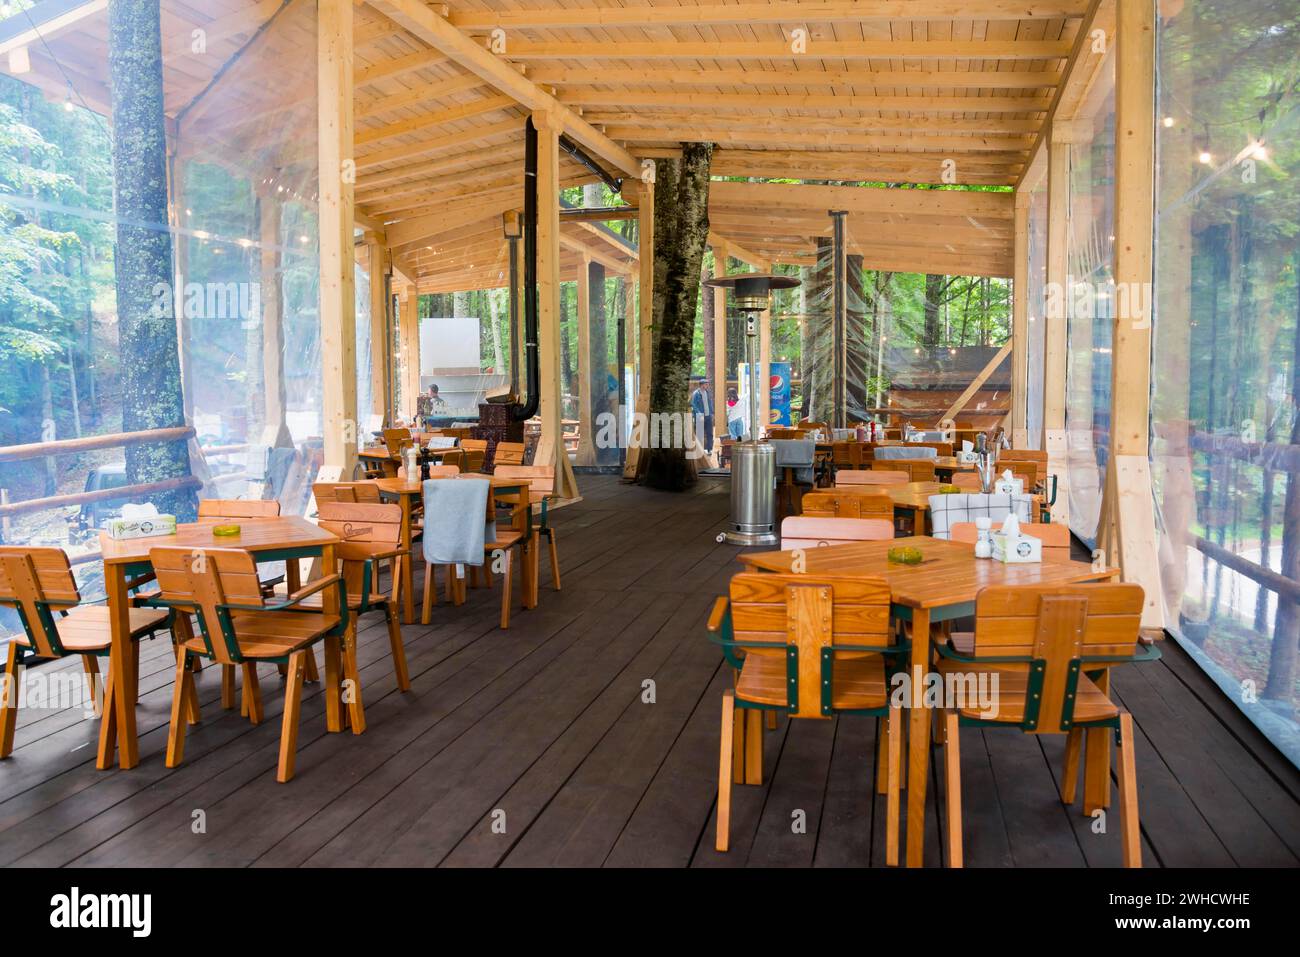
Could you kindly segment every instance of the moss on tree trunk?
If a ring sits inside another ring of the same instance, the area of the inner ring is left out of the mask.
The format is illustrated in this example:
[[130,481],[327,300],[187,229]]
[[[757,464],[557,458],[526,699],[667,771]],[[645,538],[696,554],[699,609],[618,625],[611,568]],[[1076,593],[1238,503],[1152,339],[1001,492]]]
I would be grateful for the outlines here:
[[[168,227],[166,158],[160,18],[160,4],[133,0],[111,0],[109,7],[109,51],[113,117],[114,198],[117,223],[114,261],[122,368],[123,428],[126,432],[185,425],[176,317],[172,309],[173,249]],[[133,484],[155,482],[191,475],[186,442],[129,446],[125,453],[127,481]],[[193,490],[181,489],[153,495],[154,504],[184,520],[192,520],[196,510]]]
[[[680,159],[660,160],[656,177],[654,203],[653,359],[649,411],[660,423],[690,419],[689,386],[696,316],[699,302],[701,268],[709,230],[708,201],[712,144],[684,143]],[[659,441],[642,456],[642,482],[651,487],[676,491],[687,487],[696,480],[695,461],[688,459],[684,443],[668,440],[681,432],[661,428]]]

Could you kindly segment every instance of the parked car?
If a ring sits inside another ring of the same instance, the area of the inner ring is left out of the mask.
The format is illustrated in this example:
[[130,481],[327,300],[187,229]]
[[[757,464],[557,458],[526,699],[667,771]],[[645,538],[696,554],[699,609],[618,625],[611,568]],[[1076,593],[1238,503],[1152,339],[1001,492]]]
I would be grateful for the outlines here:
[[[107,520],[119,516],[123,505],[130,499],[128,494],[119,498],[115,497],[88,502],[81,506],[74,520],[75,530],[85,533],[102,528]],[[84,491],[89,492],[120,488],[127,486],[125,464],[115,464],[92,468],[87,476]]]

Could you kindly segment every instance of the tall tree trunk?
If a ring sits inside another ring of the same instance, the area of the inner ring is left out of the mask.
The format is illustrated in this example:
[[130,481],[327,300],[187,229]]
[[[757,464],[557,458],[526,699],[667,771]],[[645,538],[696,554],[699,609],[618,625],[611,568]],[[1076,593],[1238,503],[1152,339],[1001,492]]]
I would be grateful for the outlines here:
[[[609,376],[610,361],[608,323],[609,319],[606,295],[606,271],[603,264],[592,262],[589,266],[588,279],[589,333],[587,365],[593,423],[602,422],[601,417],[611,411]],[[616,446],[603,447],[597,446],[596,451],[596,462],[600,465],[618,464],[618,450]]]
[[935,346],[940,343],[939,306],[943,288],[943,276],[934,274],[926,274],[924,284],[924,299],[923,308],[924,320],[922,346]]
[[810,409],[805,415],[815,421],[827,423],[833,419],[834,405],[833,307],[834,261],[833,239],[819,236],[816,240],[816,263],[809,271],[809,286],[806,297],[809,316],[805,319],[809,352],[807,364],[811,380]]
[[[685,143],[681,158],[660,161],[655,187],[654,230],[655,283],[653,301],[654,346],[649,408],[652,415],[690,418],[689,385],[702,262],[709,229],[708,210],[709,175],[713,144]],[[686,458],[686,448],[662,440],[641,459],[644,464],[643,483],[655,488],[678,491],[693,483],[696,474],[693,461]]]
[[[115,213],[117,217],[115,263],[116,295],[123,360],[121,376],[124,432],[185,425],[176,319],[172,315],[170,291],[166,296],[166,308],[158,308],[157,288],[170,290],[173,279],[173,251],[168,224],[165,128],[159,3],[113,0],[109,4],[109,55],[112,92]],[[125,453],[127,483],[154,482],[191,475],[186,441],[129,446]],[[192,490],[181,489],[151,496],[160,511],[173,513],[182,521],[193,519],[197,504]]]
[[869,375],[870,350],[866,322],[866,307],[863,271],[863,257],[849,254],[846,258],[846,330],[847,420],[865,422],[867,417],[866,381]]

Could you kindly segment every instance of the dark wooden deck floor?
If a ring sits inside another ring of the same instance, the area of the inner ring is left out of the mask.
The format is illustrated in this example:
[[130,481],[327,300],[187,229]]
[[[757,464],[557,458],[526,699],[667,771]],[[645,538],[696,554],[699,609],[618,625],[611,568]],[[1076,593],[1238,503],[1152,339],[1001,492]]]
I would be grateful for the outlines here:
[[[766,783],[736,789],[731,853],[712,851],[720,693],[729,678],[702,628],[709,606],[736,569],[734,548],[715,544],[728,510],[727,486],[708,481],[678,497],[624,486],[613,478],[584,476],[585,502],[558,512],[564,591],[543,588],[539,610],[517,614],[508,633],[496,629],[499,592],[475,592],[463,608],[439,607],[433,626],[404,628],[414,687],[408,695],[395,692],[383,626],[370,621],[359,638],[369,730],[362,736],[325,734],[318,686],[307,686],[296,780],[285,786],[274,782],[280,707],[277,680],[269,668],[263,686],[268,720],[258,728],[219,708],[215,670],[199,677],[204,720],[190,731],[184,767],[168,772],[162,759],[171,689],[170,649],[159,640],[144,648],[139,712],[142,764],[128,773],[93,768],[95,723],[75,711],[34,710],[21,716],[14,757],[0,764],[0,863],[27,865],[609,865],[613,866],[882,865],[884,809],[871,784],[874,721],[782,722],[765,742]],[[1116,675],[1116,694],[1135,716],[1145,861],[1149,865],[1296,865],[1300,859],[1300,777],[1176,647],[1160,662]],[[1089,821],[1054,798],[1063,741],[1011,732],[970,732],[962,737],[967,861],[969,866],[1116,865],[1119,834],[1093,835]],[[932,800],[926,858],[941,864],[938,811]],[[792,833],[792,814],[806,812],[807,833]],[[656,703],[641,702],[645,681],[654,680]]]

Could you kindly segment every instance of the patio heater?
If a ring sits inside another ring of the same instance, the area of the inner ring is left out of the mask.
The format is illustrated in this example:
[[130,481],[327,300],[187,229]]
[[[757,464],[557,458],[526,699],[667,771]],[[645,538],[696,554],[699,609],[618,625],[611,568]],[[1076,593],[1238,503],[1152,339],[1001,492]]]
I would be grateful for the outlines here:
[[717,288],[731,288],[734,308],[744,316],[746,365],[749,378],[748,397],[749,401],[748,432],[746,439],[732,446],[731,487],[732,528],[719,539],[734,545],[771,545],[779,542],[775,532],[775,449],[762,440],[759,427],[760,389],[769,388],[769,383],[761,381],[759,365],[759,315],[770,307],[770,290],[799,286],[799,280],[789,276],[749,273],[706,279],[706,285]]

